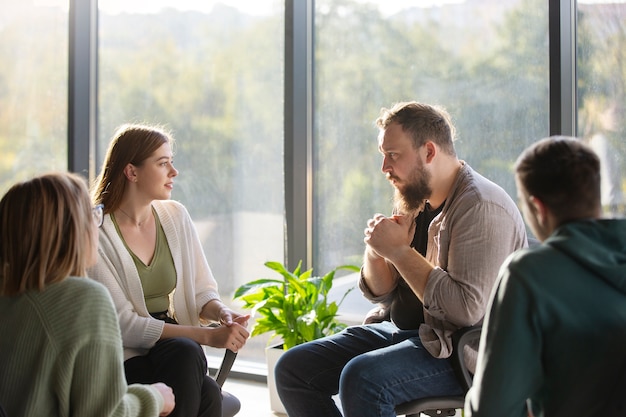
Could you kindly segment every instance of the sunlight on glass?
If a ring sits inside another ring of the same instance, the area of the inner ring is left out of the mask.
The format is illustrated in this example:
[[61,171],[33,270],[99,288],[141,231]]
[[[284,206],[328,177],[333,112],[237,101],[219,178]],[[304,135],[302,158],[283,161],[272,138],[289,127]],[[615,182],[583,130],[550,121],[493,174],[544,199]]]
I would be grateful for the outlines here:
[[515,196],[515,185],[511,167],[517,156],[526,146],[549,132],[548,4],[543,0],[511,0],[427,2],[411,1],[352,1],[316,0],[315,29],[315,79],[314,198],[314,256],[316,269],[325,270],[342,263],[360,263],[363,255],[363,228],[374,213],[391,213],[393,190],[380,171],[381,159],[376,143],[377,131],[374,124],[381,107],[388,107],[399,101],[414,100],[445,106],[451,114],[460,135],[455,150],[470,166],[505,189],[510,195]]
[[604,214],[610,217],[626,217],[626,146],[624,139],[626,132],[626,92],[624,88],[626,84],[626,74],[623,63],[626,59],[626,39],[624,35],[626,28],[626,5],[622,2],[595,4],[579,2],[577,35],[578,47],[577,81],[578,89],[578,136],[595,150],[601,161],[601,198]]
[[5,1],[0,3],[0,193],[5,191],[12,183],[46,171],[67,169],[68,29],[68,0],[62,1],[37,1],[33,2]]
[[[217,2],[207,1],[134,1],[101,0],[98,26],[99,34],[98,144],[100,164],[112,133],[121,123],[134,122],[162,125],[171,130],[176,142],[175,166],[179,171],[171,197],[186,206],[196,226],[206,257],[219,286],[219,292],[224,303],[232,303],[232,292],[241,284],[264,275],[266,260],[284,259],[283,90],[284,42],[284,12],[281,7],[272,12],[277,2],[268,0]],[[238,358],[263,360],[265,340],[249,341]]]
[[282,6],[283,1],[273,1],[270,8],[267,1],[249,0],[179,0],[175,2],[167,0],[137,0],[133,1],[123,0],[101,0],[99,3],[99,10],[112,14],[123,13],[157,13],[167,8],[186,11],[190,10],[208,13],[212,11],[216,4],[227,5],[247,14],[256,15],[268,15]]

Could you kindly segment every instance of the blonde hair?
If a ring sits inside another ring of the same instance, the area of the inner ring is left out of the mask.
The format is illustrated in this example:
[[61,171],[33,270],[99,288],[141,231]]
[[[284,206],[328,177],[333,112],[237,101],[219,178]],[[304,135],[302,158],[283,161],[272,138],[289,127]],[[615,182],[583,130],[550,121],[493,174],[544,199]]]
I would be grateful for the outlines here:
[[92,199],[95,204],[104,204],[106,214],[113,212],[118,208],[126,189],[126,178],[124,174],[125,167],[129,164],[139,167],[158,149],[167,142],[173,147],[175,139],[162,127],[134,124],[125,124],[118,128],[110,142],[101,171],[94,185]]
[[92,248],[93,236],[97,231],[93,226],[92,208],[85,179],[77,174],[67,173],[52,173],[39,176],[27,181],[18,183],[12,186],[0,201],[0,295],[9,296],[20,294],[29,290],[44,290],[47,285],[61,281],[70,276],[85,276]]

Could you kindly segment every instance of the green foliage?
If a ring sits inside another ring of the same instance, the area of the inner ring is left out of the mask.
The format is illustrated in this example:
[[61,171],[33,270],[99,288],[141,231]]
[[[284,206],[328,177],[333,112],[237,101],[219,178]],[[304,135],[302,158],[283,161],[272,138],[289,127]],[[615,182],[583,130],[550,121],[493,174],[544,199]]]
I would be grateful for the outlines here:
[[268,261],[265,266],[281,275],[282,279],[263,278],[251,281],[241,286],[235,291],[234,298],[242,300],[245,308],[249,308],[258,315],[250,336],[258,335],[269,332],[273,332],[272,339],[279,336],[283,339],[283,349],[287,350],[293,346],[339,332],[347,326],[336,319],[339,307],[347,295],[354,287],[347,290],[339,302],[333,301],[329,302],[328,295],[332,287],[336,271],[340,269],[359,271],[359,267],[352,265],[343,265],[335,268],[323,276],[312,276],[313,270],[301,271],[301,261],[292,273],[282,264],[278,262]]
[[[451,113],[459,134],[456,153],[478,171],[516,196],[511,166],[523,148],[549,133],[549,83],[548,6],[544,0],[477,1],[408,8],[392,15],[383,15],[378,8],[389,1],[319,0],[315,2],[314,101],[313,175],[314,235],[325,237],[313,242],[315,269],[328,270],[339,258],[348,263],[362,256],[363,221],[374,213],[384,213],[391,208],[393,190],[381,173],[375,122],[381,107],[409,99],[445,105]],[[184,203],[194,219],[207,222],[206,242],[213,241],[214,225],[235,236],[228,216],[234,213],[284,215],[284,6],[280,2],[271,15],[251,15],[224,4],[207,13],[166,8],[157,13],[98,13],[98,151],[94,165],[101,162],[113,131],[123,122],[163,123],[177,137],[175,164],[181,171],[172,197]],[[65,170],[67,163],[67,10],[5,1],[0,10],[0,190],[41,170]],[[606,133],[620,162],[626,159],[625,116],[622,103],[626,102],[626,40],[624,4],[588,4],[578,2],[576,81],[579,107],[589,113],[594,103],[618,103],[617,131]],[[588,116],[578,114],[580,133],[591,129]],[[226,259],[208,259],[213,267],[229,270]],[[626,164],[621,164],[622,181],[626,176]]]

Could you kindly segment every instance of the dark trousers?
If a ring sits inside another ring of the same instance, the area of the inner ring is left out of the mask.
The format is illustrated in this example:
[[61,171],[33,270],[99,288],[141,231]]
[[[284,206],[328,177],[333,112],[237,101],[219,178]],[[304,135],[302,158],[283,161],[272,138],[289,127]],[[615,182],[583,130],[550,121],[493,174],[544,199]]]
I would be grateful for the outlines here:
[[169,417],[222,417],[222,396],[220,388],[213,378],[207,375],[207,366],[206,357],[200,345],[188,338],[172,338],[158,341],[147,355],[135,357],[127,360],[124,364],[126,377],[128,384],[138,383],[147,384],[162,382],[171,387],[175,396],[175,408]]

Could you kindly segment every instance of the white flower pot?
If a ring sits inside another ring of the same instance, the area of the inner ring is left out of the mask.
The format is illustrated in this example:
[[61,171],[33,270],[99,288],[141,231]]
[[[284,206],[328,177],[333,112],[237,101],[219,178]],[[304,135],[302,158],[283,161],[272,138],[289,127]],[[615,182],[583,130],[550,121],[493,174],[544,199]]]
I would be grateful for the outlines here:
[[267,368],[268,370],[267,377],[267,381],[270,398],[270,405],[271,409],[274,413],[287,414],[285,409],[278,395],[274,375],[274,369],[276,363],[284,351],[281,344],[272,345],[265,348]]

